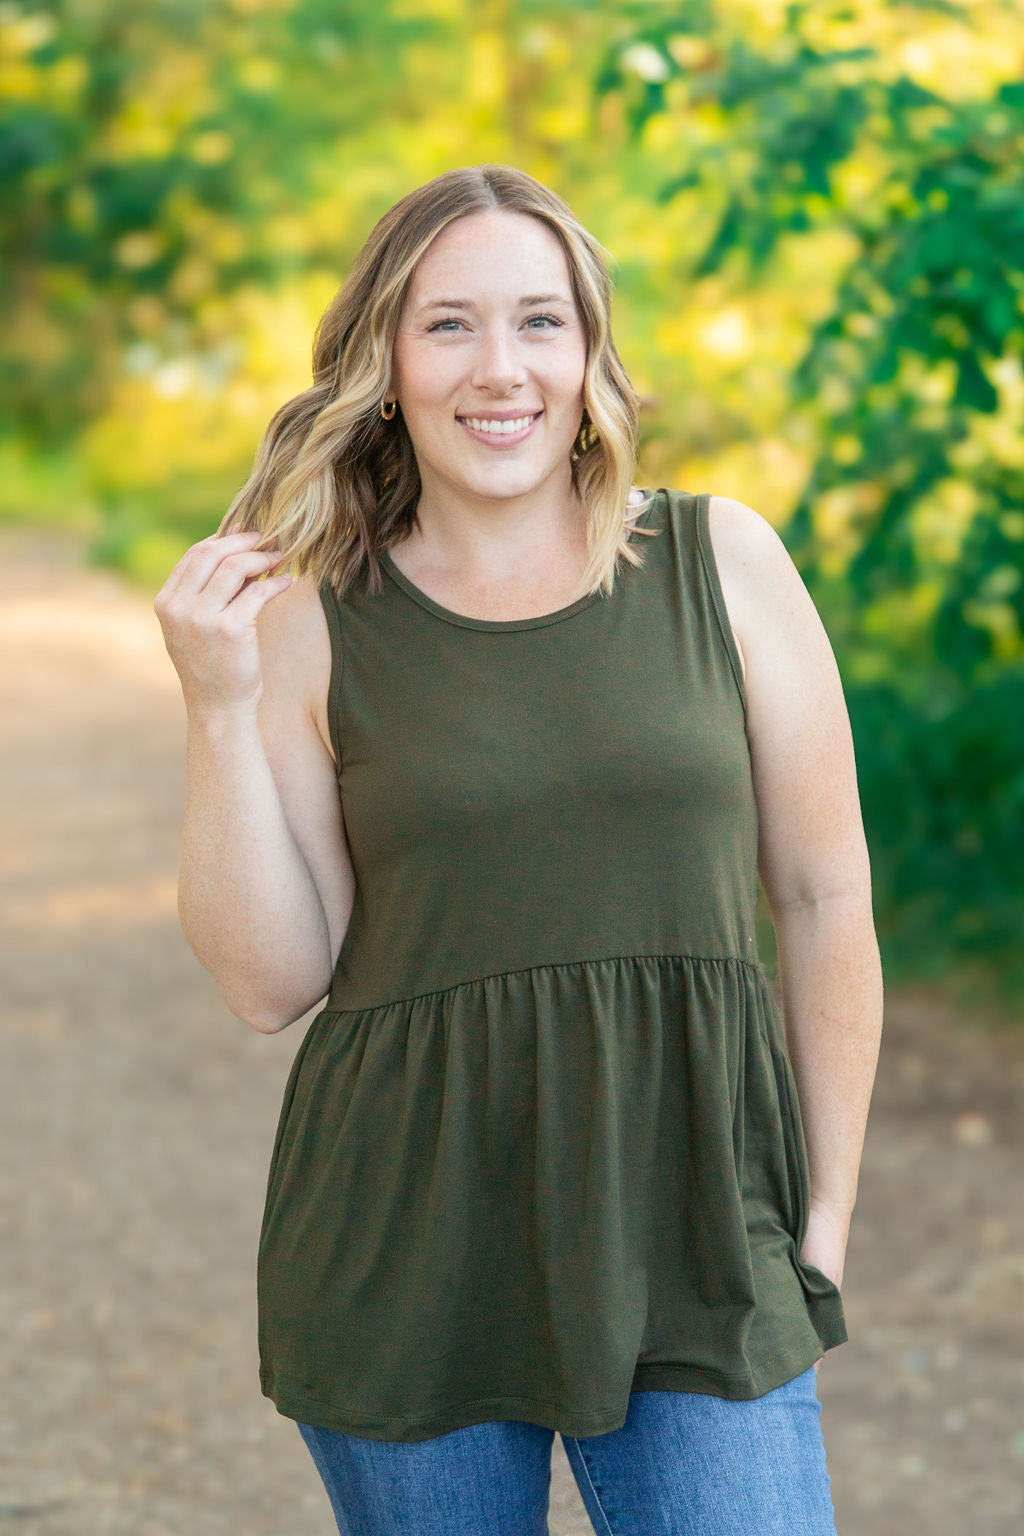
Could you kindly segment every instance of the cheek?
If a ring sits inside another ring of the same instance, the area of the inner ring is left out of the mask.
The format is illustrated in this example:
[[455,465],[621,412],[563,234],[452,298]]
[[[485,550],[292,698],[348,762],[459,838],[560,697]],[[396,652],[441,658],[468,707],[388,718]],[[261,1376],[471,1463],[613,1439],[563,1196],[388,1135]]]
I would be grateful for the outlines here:
[[444,349],[430,345],[425,339],[418,337],[400,336],[396,341],[392,354],[392,366],[395,383],[411,399],[427,403],[440,392],[439,382],[450,370],[443,355]]
[[584,401],[583,382],[578,369],[565,369],[551,386],[565,412],[574,419],[583,408]]
[[416,393],[425,405],[449,407],[453,394],[463,386],[469,361],[467,352],[459,356],[459,348],[439,346],[425,351],[416,360],[415,385]]
[[450,368],[446,368],[440,358],[427,363],[421,358],[411,364],[407,364],[400,376],[400,387],[404,414],[409,421],[433,417],[439,412],[450,413],[454,383]]
[[569,397],[582,399],[584,375],[586,363],[586,350],[584,345],[559,348],[557,352],[553,351],[544,372],[552,387]]

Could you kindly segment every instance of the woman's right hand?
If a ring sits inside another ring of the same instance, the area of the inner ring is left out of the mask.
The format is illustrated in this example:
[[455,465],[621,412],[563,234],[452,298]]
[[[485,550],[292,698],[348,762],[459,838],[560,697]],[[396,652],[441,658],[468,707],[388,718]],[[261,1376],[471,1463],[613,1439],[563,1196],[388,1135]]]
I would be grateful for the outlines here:
[[178,674],[188,712],[255,712],[263,689],[256,621],[264,605],[287,588],[292,578],[286,573],[258,579],[281,560],[280,548],[258,550],[255,546],[266,536],[257,530],[209,537],[190,547],[171,571],[153,604],[162,628],[165,645]]

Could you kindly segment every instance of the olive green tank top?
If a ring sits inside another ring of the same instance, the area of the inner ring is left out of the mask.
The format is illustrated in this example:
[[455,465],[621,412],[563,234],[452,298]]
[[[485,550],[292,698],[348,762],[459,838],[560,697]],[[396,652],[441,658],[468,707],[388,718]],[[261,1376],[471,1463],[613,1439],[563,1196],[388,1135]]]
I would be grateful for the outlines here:
[[806,1148],[785,1036],[755,941],[757,828],[741,671],[708,536],[708,497],[663,488],[651,493],[637,523],[659,531],[637,540],[644,566],[622,565],[610,597],[602,590],[544,617],[494,622],[459,615],[430,600],[385,556],[384,591],[320,589],[333,649],[328,715],[357,893],[326,1004],[306,1030],[289,1073],[270,1165],[257,1268],[260,1385],[284,1416],[374,1440],[417,1442],[486,1420],[525,1420],[579,1437],[621,1428],[632,1390],[675,1390],[750,1400],[791,1379],[847,1337],[841,1294],[825,1273],[800,1259],[810,1196]]

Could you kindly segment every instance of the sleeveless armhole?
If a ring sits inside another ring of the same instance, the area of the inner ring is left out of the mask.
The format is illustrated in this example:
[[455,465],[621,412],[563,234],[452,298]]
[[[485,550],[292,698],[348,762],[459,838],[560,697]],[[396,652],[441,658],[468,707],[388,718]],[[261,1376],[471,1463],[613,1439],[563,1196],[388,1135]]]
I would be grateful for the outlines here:
[[339,732],[343,667],[344,660],[341,627],[340,605],[333,588],[327,580],[319,584],[319,593],[329,631],[331,650],[331,663],[327,711],[327,716],[331,742],[335,754],[336,772],[340,778],[342,766],[342,750]]
[[709,513],[710,493],[702,493],[696,498],[695,514],[697,543],[720,630],[746,718],[747,701],[742,669],[737,646],[723,595],[709,528]]

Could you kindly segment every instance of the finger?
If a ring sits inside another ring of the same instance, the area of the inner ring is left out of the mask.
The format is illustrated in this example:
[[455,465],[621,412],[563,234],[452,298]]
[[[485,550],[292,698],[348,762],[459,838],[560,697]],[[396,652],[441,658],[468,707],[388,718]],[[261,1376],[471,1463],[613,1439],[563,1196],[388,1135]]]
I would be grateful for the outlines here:
[[256,580],[281,560],[280,550],[240,552],[230,555],[220,562],[197,597],[194,611],[203,613],[220,612],[240,593],[248,582]]
[[191,588],[195,579],[200,578],[200,584],[193,589],[199,590],[219,560],[230,553],[253,548],[265,536],[259,529],[221,536],[215,534],[192,545],[175,565],[167,578],[161,591],[161,596],[168,596],[186,586]]
[[[281,560],[281,550],[224,549],[214,547],[198,555],[180,582],[177,593],[178,599],[190,606],[198,599],[205,596],[210,585],[225,568],[230,573],[235,567],[235,562],[243,561],[244,573],[261,574]],[[227,601],[237,588],[237,581],[222,601]],[[221,590],[225,583],[218,581],[218,586]]]
[[273,539],[268,535],[257,530],[253,530],[240,535],[216,536],[195,547],[195,556],[192,562],[193,570],[201,571],[201,584],[195,589],[201,591],[211,577],[225,560],[240,555],[255,553],[271,553],[275,548]]
[[266,603],[286,590],[291,583],[292,577],[287,572],[274,576],[269,576],[264,580],[253,580],[244,589],[229,605],[232,618],[241,625],[254,621]]
[[221,539],[204,540],[190,547],[170,572],[154,603],[158,610],[169,599],[185,594],[186,598],[202,590],[216,566],[230,553],[252,549],[261,536],[254,532]]
[[258,540],[266,536],[265,531],[257,529],[235,530],[225,534],[215,531],[198,542],[192,547],[197,548],[207,545],[219,544],[233,541],[252,540]]

